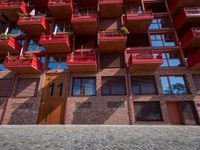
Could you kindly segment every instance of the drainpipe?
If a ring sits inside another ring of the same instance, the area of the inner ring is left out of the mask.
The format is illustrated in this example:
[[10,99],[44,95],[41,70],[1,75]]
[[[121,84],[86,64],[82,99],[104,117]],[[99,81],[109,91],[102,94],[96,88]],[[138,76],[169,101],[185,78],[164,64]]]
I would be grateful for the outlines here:
[[3,123],[3,122],[5,115],[8,105],[8,104],[11,99],[12,90],[14,85],[14,83],[16,79],[16,73],[14,73],[14,76],[9,90],[8,97],[7,101],[4,107],[2,116],[0,122],[2,125]]

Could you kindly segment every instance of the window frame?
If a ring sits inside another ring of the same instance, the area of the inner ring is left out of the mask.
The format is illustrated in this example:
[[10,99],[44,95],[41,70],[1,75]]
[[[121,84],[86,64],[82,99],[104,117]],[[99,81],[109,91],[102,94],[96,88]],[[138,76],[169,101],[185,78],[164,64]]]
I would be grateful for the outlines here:
[[[161,76],[160,75],[161,84],[162,88],[162,92],[164,95],[185,95],[190,94],[190,91],[188,87],[188,83],[186,81],[185,76],[177,75],[169,75],[165,76],[167,75],[163,75]],[[170,83],[170,77],[182,77],[183,79],[186,90],[187,93],[183,94],[185,93],[176,94],[178,93],[173,93],[171,81]],[[162,77],[166,77],[167,78],[167,82],[169,86],[170,93],[164,93],[162,81],[161,77],[162,78]]]
[[[136,107],[135,109],[136,103],[140,104],[141,107],[142,105],[142,111],[141,109],[142,113],[141,111],[142,115],[142,119],[138,119],[136,115],[137,115],[135,112],[135,118],[136,122],[139,121],[137,122],[141,121],[144,122],[142,121],[146,122],[150,121],[151,122],[159,122],[164,121],[163,118],[162,110],[161,105],[159,101],[142,101],[144,102],[140,101],[136,101],[132,103],[134,103],[134,109],[136,113]],[[153,111],[154,112],[159,112],[160,115],[160,119],[154,120],[146,120],[144,114],[149,114],[153,112],[151,112],[152,110],[151,108],[151,111],[146,111],[144,108],[146,107],[143,105],[147,104],[158,104],[159,106],[159,110],[154,111],[156,110]]]
[[[131,76],[131,93],[134,95],[158,95],[158,90],[155,77],[154,75],[143,75],[139,76]],[[142,90],[141,82],[139,82],[141,80],[136,80],[138,81],[139,90],[139,94],[134,94],[132,89],[134,84],[133,85],[133,80],[132,82],[133,78],[137,77],[136,78],[140,77],[138,78],[142,79],[140,78],[144,77],[146,76],[150,76],[149,77],[151,76],[153,79],[153,83],[155,84],[153,84],[155,89],[155,93],[143,93]]]
[[[97,95],[97,91],[96,87],[97,87],[96,81],[96,77],[73,77],[72,80],[72,82],[71,95],[76,97],[89,96],[96,96]],[[94,84],[95,88],[95,94],[91,95],[87,95],[83,94],[84,92],[83,93],[84,88],[83,81],[85,79],[91,79],[95,81],[95,86]],[[80,81],[80,88],[79,86],[80,90],[80,95],[74,95],[74,83],[75,79],[79,79]]]
[[[127,95],[126,79],[126,77],[124,76],[102,76],[101,79],[101,95],[104,96],[116,96]],[[112,92],[112,88],[114,87],[112,82],[112,84],[109,83],[111,81],[107,80],[106,86],[110,87],[109,88],[109,93],[107,94],[103,94],[103,89],[105,85],[105,82],[103,78],[107,79],[110,78],[116,78],[115,82],[116,81],[118,80],[117,77],[123,77],[124,79],[124,86],[123,84],[124,88],[124,93],[122,94],[116,94]]]

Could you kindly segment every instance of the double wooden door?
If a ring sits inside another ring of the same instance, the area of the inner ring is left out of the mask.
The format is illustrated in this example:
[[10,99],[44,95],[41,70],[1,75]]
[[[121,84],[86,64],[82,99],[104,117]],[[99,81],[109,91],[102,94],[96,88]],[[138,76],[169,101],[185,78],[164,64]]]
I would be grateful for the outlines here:
[[38,123],[43,124],[62,124],[64,120],[65,109],[66,99],[66,95],[67,79],[67,75],[65,74],[47,74],[45,77],[44,85],[42,93],[42,98],[40,107],[40,111],[38,119]]

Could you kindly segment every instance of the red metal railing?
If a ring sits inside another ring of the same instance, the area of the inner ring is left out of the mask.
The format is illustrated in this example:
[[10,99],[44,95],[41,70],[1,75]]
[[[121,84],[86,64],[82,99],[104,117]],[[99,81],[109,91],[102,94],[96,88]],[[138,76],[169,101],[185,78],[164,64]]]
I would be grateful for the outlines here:
[[192,28],[192,31],[195,36],[196,37],[200,38],[200,28]]
[[124,1],[122,0],[98,0],[99,3],[122,3]]
[[20,49],[21,51],[22,46],[15,38],[11,37],[10,37],[7,39],[6,39],[2,37],[0,37],[0,45],[4,45],[7,44],[13,48],[19,51]]
[[88,9],[84,9],[80,11],[80,10],[75,9],[73,16],[74,19],[80,19],[84,18],[82,19],[87,18],[85,19],[90,18],[97,18],[97,13],[94,8],[93,10]]
[[48,3],[50,5],[61,5],[70,4],[72,7],[73,3],[73,0],[49,0]]
[[186,7],[188,8],[184,8],[184,10],[187,16],[192,16],[196,15],[200,16],[200,7]]
[[136,61],[143,62],[155,62],[159,61],[157,62],[163,61],[162,54],[162,52],[133,52],[132,54],[131,52],[128,62],[130,66],[133,62],[138,62]]
[[43,16],[20,16],[19,19],[18,23],[27,23],[34,22],[35,23],[36,22],[41,23],[44,18],[45,20],[45,17]]
[[38,60],[36,56],[10,56],[6,58],[4,62],[4,66],[7,67],[22,67],[26,66],[27,68],[27,64],[29,66],[31,66],[40,71],[43,71],[43,63],[39,60]]
[[142,16],[153,16],[152,11],[150,10],[139,10],[131,9],[127,9],[126,11],[126,15],[133,17],[134,15],[135,17]]
[[69,64],[85,64],[96,63],[96,52],[94,51],[88,51],[86,52],[74,52],[71,54],[67,56],[67,59],[66,63]]
[[10,7],[8,8],[16,7],[20,7],[22,3],[22,0],[9,0],[11,1],[6,1],[0,2],[0,8],[5,8]]
[[119,38],[119,39],[123,38],[127,38],[127,34],[119,30],[115,30],[117,31],[109,31],[111,32],[105,31],[100,31],[98,35],[100,39],[108,39]]

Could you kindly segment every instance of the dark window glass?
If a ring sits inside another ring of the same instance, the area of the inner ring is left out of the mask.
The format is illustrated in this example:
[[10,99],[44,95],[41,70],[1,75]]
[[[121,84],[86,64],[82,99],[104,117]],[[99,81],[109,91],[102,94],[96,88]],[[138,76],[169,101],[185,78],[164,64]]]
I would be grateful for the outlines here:
[[3,64],[5,59],[2,57],[0,59],[0,71],[5,70],[7,70],[4,66]]
[[167,17],[160,17],[162,18],[157,18],[153,19],[152,23],[150,24],[149,29],[160,29],[167,28],[171,28],[171,24],[169,18]]
[[97,36],[76,36],[75,41],[75,49],[81,49],[96,48],[97,46]]
[[102,77],[102,87],[101,89],[102,95],[125,95],[126,93],[126,88],[125,77],[123,76],[104,76],[106,77]]
[[149,46],[149,41],[148,34],[144,33],[140,33],[142,34],[128,34],[127,42],[126,46],[127,44],[127,47],[149,47],[150,45]]
[[80,95],[92,96],[96,95],[96,78],[90,77],[92,78],[74,78],[73,81],[73,88],[72,95],[75,96],[82,96]]
[[140,94],[157,94],[156,84],[154,76],[133,76],[131,79],[132,93],[137,95]]
[[152,46],[155,47],[162,46],[160,47],[165,46],[176,46],[176,40],[174,35],[172,34],[152,34],[151,37]]
[[162,117],[161,111],[160,104],[159,102],[134,102],[135,115],[136,121],[161,121],[163,120]]
[[161,79],[163,91],[164,94],[188,94],[188,91],[186,86],[184,77],[180,76],[162,76]]
[[125,67],[125,65],[124,54],[100,54],[100,64],[101,68],[113,68],[117,67],[121,68]]
[[37,41],[31,40],[30,41],[28,47],[29,52],[30,51],[39,50],[45,50],[45,48],[39,44],[38,43]]

